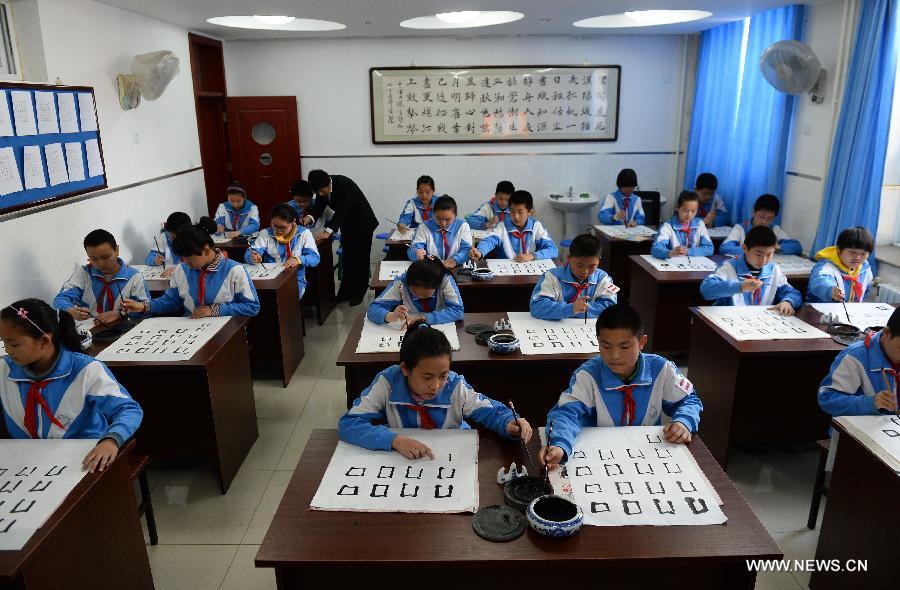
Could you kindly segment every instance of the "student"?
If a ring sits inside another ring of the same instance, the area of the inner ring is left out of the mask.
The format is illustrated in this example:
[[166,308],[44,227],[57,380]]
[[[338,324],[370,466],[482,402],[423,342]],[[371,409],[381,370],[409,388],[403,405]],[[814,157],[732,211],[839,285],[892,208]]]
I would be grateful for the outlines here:
[[690,381],[682,375],[673,363],[660,356],[641,352],[647,341],[640,315],[626,303],[611,305],[601,313],[596,323],[600,355],[582,364],[572,376],[567,390],[562,393],[557,404],[548,412],[547,423],[553,426],[548,447],[540,453],[541,460],[551,468],[568,460],[576,437],[583,427],[646,426],[662,425],[662,412],[672,419],[663,430],[666,441],[672,443],[688,443],[698,427],[703,406]]
[[92,231],[85,236],[83,243],[89,263],[83,266],[77,265],[54,299],[53,305],[56,309],[67,312],[76,320],[86,320],[91,317],[102,324],[109,325],[117,323],[128,313],[122,311],[122,299],[131,299],[139,301],[147,301],[150,297],[142,275],[136,270],[126,265],[119,256],[119,247],[113,235],[102,229]]
[[608,274],[599,268],[601,247],[598,238],[588,234],[583,234],[574,238],[570,247],[566,266],[547,270],[538,281],[532,293],[530,304],[530,312],[533,317],[549,320],[557,320],[565,318],[586,317],[595,318],[606,308],[616,303],[619,289]]
[[494,195],[490,200],[481,205],[473,214],[469,215],[466,219],[472,229],[483,230],[494,228],[497,224],[505,221],[509,214],[509,200],[511,196],[515,191],[513,183],[505,180],[499,182],[496,187]]
[[431,325],[461,321],[465,313],[462,299],[456,283],[450,274],[445,272],[442,262],[434,257],[427,257],[411,264],[406,272],[396,277],[390,286],[382,292],[368,308],[367,317],[377,325],[402,320],[412,323],[420,318]]
[[701,173],[696,180],[694,190],[697,194],[699,199],[698,215],[708,227],[715,227],[728,225],[729,220],[728,213],[723,200],[717,192],[718,181],[715,175],[711,173]]
[[900,310],[894,310],[885,328],[864,340],[853,343],[840,353],[834,361],[829,373],[823,381],[818,392],[819,407],[825,412],[833,416],[876,415],[880,413],[897,413],[897,394],[900,375],[897,370],[900,365]]
[[249,200],[245,188],[238,182],[232,182],[227,188],[227,201],[220,204],[215,214],[215,220],[219,234],[223,232],[226,238],[234,238],[242,235],[246,236],[257,233],[260,228],[260,217],[258,207]]
[[174,252],[183,258],[183,262],[178,266],[170,279],[170,286],[162,296],[145,302],[126,300],[125,307],[132,312],[154,315],[168,315],[180,313],[193,318],[224,316],[254,316],[258,314],[260,305],[257,293],[246,269],[239,263],[226,258],[219,249],[215,248],[212,237],[198,224],[183,228],[178,232],[173,243]]
[[316,201],[313,190],[307,181],[300,179],[292,184],[290,191],[291,199],[286,204],[290,206],[295,212],[299,224],[306,227],[316,224],[315,209],[316,211]]
[[874,276],[867,260],[874,248],[874,238],[867,228],[857,226],[845,229],[839,234],[836,246],[824,248],[816,254],[817,263],[811,271],[808,289],[807,299],[810,303],[819,302],[860,302],[864,300]]
[[103,363],[80,353],[81,338],[76,330],[74,320],[69,314],[59,312],[44,302],[36,299],[23,299],[0,310],[0,335],[8,355],[0,360],[0,402],[7,431],[13,439],[99,439],[96,445],[84,458],[81,469],[102,472],[116,456],[119,448],[134,435],[141,422],[143,413],[140,407],[117,381]]
[[245,261],[249,263],[271,263],[280,264],[286,268],[299,267],[296,278],[298,283],[299,299],[303,298],[307,284],[305,273],[307,267],[316,267],[320,261],[319,251],[310,231],[298,224],[295,211],[288,204],[278,204],[272,210],[270,228],[263,229],[245,254]]
[[539,259],[552,259],[558,256],[557,246],[550,235],[541,223],[533,218],[533,197],[528,191],[517,190],[509,198],[509,213],[504,222],[495,226],[490,235],[480,241],[477,247],[471,248],[470,255],[475,261],[486,256],[496,249],[500,258],[512,259],[517,262],[523,262]]
[[633,193],[638,185],[636,172],[631,169],[624,169],[619,172],[616,181],[618,190],[613,193],[607,194],[598,214],[598,220],[600,224],[609,225],[624,225],[628,228],[643,224],[645,219],[641,198]]
[[408,257],[411,261],[420,260],[427,256],[435,256],[442,260],[445,267],[451,269],[467,261],[472,244],[471,231],[467,223],[457,218],[457,206],[455,200],[448,195],[443,195],[434,201],[434,214],[432,218],[425,221],[419,226],[408,249]]
[[432,219],[436,200],[435,191],[435,184],[433,178],[424,174],[418,178],[416,184],[416,196],[407,201],[398,219],[398,228],[401,233],[405,233],[409,229],[416,229],[423,223]]
[[163,271],[162,276],[166,278],[170,276],[173,271],[175,266],[181,262],[180,258],[173,254],[171,248],[173,239],[179,228],[192,224],[191,219],[186,213],[180,212],[175,212],[169,215],[160,233],[163,240],[162,252],[152,249],[149,252],[145,260],[145,264],[149,266],[160,266],[169,267]]
[[742,246],[743,254],[740,258],[727,260],[712,274],[708,275],[700,284],[700,292],[706,300],[715,300],[714,305],[726,306],[759,305],[772,306],[780,315],[793,315],[802,304],[802,294],[791,286],[777,264],[772,261],[775,252],[776,236],[773,230],[765,226],[756,226],[748,231]]
[[[412,438],[395,433],[390,428],[457,429],[470,428],[465,420],[469,419],[510,439],[523,439],[527,444],[533,431],[525,419],[514,420],[512,411],[503,404],[478,393],[468,385],[463,376],[451,371],[451,347],[445,335],[423,322],[415,322],[406,332],[400,350],[400,363],[382,371],[339,420],[338,434],[341,440],[372,450],[395,450],[408,459],[434,458],[433,452],[424,444]],[[387,422],[376,426],[374,422]]]
[[719,247],[719,254],[738,256],[742,253],[741,245],[744,241],[746,230],[760,225],[772,228],[777,237],[776,251],[786,255],[802,255],[802,247],[799,241],[791,239],[781,227],[773,224],[780,210],[780,203],[776,195],[764,194],[757,198],[753,206],[754,211],[751,220],[735,224],[725,240]]
[[697,215],[698,201],[698,195],[691,191],[683,191],[678,197],[675,214],[661,226],[651,250],[653,256],[660,259],[665,259],[677,256],[708,256],[713,254],[714,248],[704,223]]
[[378,221],[366,197],[359,187],[348,177],[340,175],[332,176],[322,170],[311,170],[308,175],[308,180],[317,197],[317,212],[324,212],[329,206],[333,211],[333,215],[324,223],[321,231],[313,234],[317,244],[329,239],[335,231],[341,230],[341,237],[343,277],[335,299],[338,303],[347,301],[351,307],[359,305],[368,291],[370,268],[370,256],[373,234],[378,225]]

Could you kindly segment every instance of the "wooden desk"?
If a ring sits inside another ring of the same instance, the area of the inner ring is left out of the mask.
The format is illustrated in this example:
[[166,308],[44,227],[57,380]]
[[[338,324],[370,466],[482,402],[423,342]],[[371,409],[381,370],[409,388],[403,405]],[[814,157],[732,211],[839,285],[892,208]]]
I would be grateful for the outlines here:
[[[507,355],[499,355],[492,352],[486,346],[476,343],[474,336],[465,332],[464,325],[473,323],[492,324],[507,314],[493,313],[466,313],[463,322],[457,322],[460,350],[452,352],[452,370],[464,376],[468,383],[484,394],[505,403],[511,398],[522,416],[536,423],[542,423],[547,413],[567,387],[572,373],[582,364],[594,356],[590,354],[524,355],[519,352]],[[335,364],[345,367],[347,402],[348,407],[373,380],[377,373],[399,362],[399,353],[373,353],[359,354],[355,352],[363,326],[363,316],[361,313],[355,320]]]
[[[226,492],[244,459],[258,436],[255,403],[246,336],[248,318],[232,317],[220,331],[202,347],[190,360],[181,362],[111,361],[106,363],[116,378],[142,407],[144,418],[136,439],[136,451],[154,458],[212,460],[216,462],[222,493]],[[88,353],[95,356],[107,345],[95,344]]]
[[243,236],[239,237],[233,238],[227,242],[214,244],[214,246],[227,253],[228,258],[243,263],[245,251],[249,248],[249,242],[247,238]]
[[653,236],[641,241],[637,241],[621,238],[614,238],[599,230],[592,227],[591,232],[601,243],[601,254],[600,267],[612,277],[615,283],[621,290],[618,295],[619,301],[630,300],[630,277],[631,269],[629,265],[629,257],[633,255],[649,254],[654,240]]
[[[531,295],[541,275],[530,276],[496,276],[490,281],[475,281],[468,277],[457,282],[466,312],[482,313],[487,312],[501,313],[507,311],[529,311]],[[369,288],[380,294],[392,281],[379,279],[381,263],[376,268],[370,281]],[[480,268],[487,268],[487,261],[481,260],[475,264]],[[451,271],[454,278],[458,278],[458,268]],[[560,261],[555,261],[558,266]]]
[[[630,304],[641,314],[648,339],[647,350],[655,352],[687,352],[690,346],[691,315],[689,307],[712,305],[700,295],[700,283],[711,272],[703,271],[673,272],[658,271],[650,262],[640,256],[630,256]],[[788,275],[788,281],[805,295],[810,275]],[[720,265],[727,257],[713,254],[710,258]]]
[[[865,445],[835,421],[831,423],[840,436],[815,556],[815,560],[837,560],[842,567],[850,560],[867,560],[868,571],[864,572],[812,572],[810,587],[816,590],[858,587],[891,589],[897,587],[896,559],[897,555],[897,532],[900,528],[900,514],[893,505],[900,492],[900,477]],[[881,503],[880,499],[888,499],[888,504]]]
[[385,256],[384,260],[395,261],[404,260],[408,260],[407,252],[412,240],[393,240],[389,239],[384,241],[388,250]]
[[[513,577],[532,587],[557,587],[562,574],[570,587],[596,587],[600,579],[604,587],[667,587],[674,578],[685,587],[695,589],[753,588],[756,574],[747,570],[745,559],[780,558],[783,553],[697,437],[689,448],[723,501],[728,524],[690,527],[583,527],[575,536],[565,539],[548,539],[530,530],[513,541],[498,544],[479,538],[472,529],[472,514],[416,514],[312,511],[307,510],[336,445],[337,433],[331,430],[314,430],[256,557],[256,566],[274,568],[279,589],[319,587],[354,588],[389,579],[392,589],[421,589],[424,579],[428,588],[509,588]],[[495,483],[498,467],[522,461],[521,447],[482,430],[479,445],[479,506],[504,504],[503,489]],[[538,444],[536,436],[531,445],[536,453]]]
[[316,268],[308,268],[306,272],[307,288],[302,301],[303,305],[316,306],[318,325],[322,325],[336,306],[335,295],[334,268],[332,238],[318,244],[318,250],[321,260]]
[[[816,394],[836,355],[845,348],[830,339],[736,341],[695,308],[691,308],[693,319],[691,332],[689,377],[704,405],[699,431],[713,455],[724,468],[727,464],[729,450],[736,445],[778,442],[816,441],[826,435],[829,417],[819,409]],[[818,323],[821,314],[805,304],[797,315],[800,319],[824,331],[824,327]]]
[[119,588],[152,590],[154,586],[137,510],[128,457],[135,444],[131,441],[122,448],[117,457],[102,473],[86,474],[39,530],[35,533],[20,551],[0,551],[0,588],[22,590],[58,590],[66,588],[103,589]]
[[[258,315],[251,318],[247,330],[250,347],[250,360],[255,373],[260,376],[269,376],[276,375],[286,388],[304,356],[303,338],[305,331],[296,278],[297,269],[290,269],[280,273],[272,279],[261,280],[257,279],[253,280],[260,302],[260,310]],[[169,286],[168,280],[150,280],[145,282],[153,297],[159,297]],[[311,268],[306,277],[315,274]],[[332,290],[332,302],[334,297]]]

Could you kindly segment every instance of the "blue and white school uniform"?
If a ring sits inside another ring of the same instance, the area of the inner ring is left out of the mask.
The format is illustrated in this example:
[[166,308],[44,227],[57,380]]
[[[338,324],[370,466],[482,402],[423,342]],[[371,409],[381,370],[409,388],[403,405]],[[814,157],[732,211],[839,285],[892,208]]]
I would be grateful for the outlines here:
[[258,295],[246,269],[239,263],[226,258],[219,251],[215,260],[202,269],[194,269],[183,263],[177,266],[169,280],[170,286],[163,295],[150,301],[150,315],[158,315],[180,313],[184,316],[190,316],[197,307],[210,306],[214,316],[257,316],[260,307]]
[[[355,401],[352,406],[339,420],[338,433],[341,440],[372,450],[391,450],[392,442],[397,435],[388,428],[420,428],[428,426],[444,429],[466,429],[470,427],[464,420],[469,419],[507,438],[512,438],[506,431],[507,424],[514,419],[512,411],[504,405],[477,392],[467,384],[463,376],[450,370],[446,386],[432,399],[417,405],[408,388],[406,379],[398,365],[393,365],[378,374],[373,382]],[[375,421],[386,421],[388,425],[373,425]]]
[[660,426],[663,411],[673,421],[681,422],[691,433],[697,431],[703,406],[690,381],[680,373],[673,363],[658,355],[640,353],[637,371],[629,383],[625,383],[598,356],[582,364],[571,377],[569,385],[547,416],[547,423],[554,423],[549,445],[563,449],[568,457],[571,453],[573,443],[582,427],[645,426]]
[[[297,216],[297,220],[300,224],[305,216],[314,216],[316,201],[315,195],[312,199],[309,207],[305,209],[301,208],[299,204],[292,199],[284,203],[292,208]],[[320,222],[316,219],[316,223]]]
[[832,416],[876,415],[880,412],[875,406],[875,397],[878,392],[885,390],[885,386],[882,371],[886,372],[892,387],[896,392],[898,383],[898,376],[889,360],[885,355],[880,342],[883,332],[879,331],[870,339],[853,343],[840,353],[832,364],[829,373],[822,382],[818,392],[818,400],[820,408]]
[[620,290],[606,272],[598,268],[583,283],[574,277],[568,264],[547,271],[540,277],[532,293],[530,303],[530,312],[533,317],[549,320],[557,320],[567,318],[583,318],[584,314],[574,314],[573,309],[573,302],[582,297],[587,297],[587,316],[594,319],[605,309],[618,301],[616,293]]
[[[742,245],[746,236],[746,232],[751,226],[751,221],[745,221],[742,223],[734,225],[731,231],[719,248],[719,253],[725,255],[730,255],[739,256],[743,254]],[[776,236],[777,242],[781,249],[779,253],[787,255],[798,255],[802,254],[802,246],[799,241],[793,239],[778,225],[770,226]]]
[[157,255],[161,255],[164,259],[163,266],[168,267],[181,263],[182,259],[174,253],[172,246],[172,242],[167,231],[162,231],[161,236],[163,240],[163,252],[153,249],[150,250],[145,260],[145,264],[149,266],[155,266],[157,265],[155,260]]
[[524,227],[520,230],[515,226],[510,217],[507,217],[504,222],[500,223],[491,230],[491,234],[480,241],[477,247],[484,257],[499,248],[500,258],[513,259],[520,254],[533,254],[536,259],[550,259],[558,257],[558,250],[555,242],[541,223],[532,217],[528,218]]
[[419,226],[408,249],[408,259],[414,262],[417,258],[416,253],[418,249],[424,249],[427,255],[436,257],[442,260],[452,259],[458,264],[464,264],[468,259],[472,241],[471,231],[468,223],[456,218],[445,231],[433,219],[426,221]]
[[56,361],[47,375],[37,376],[8,357],[0,358],[0,400],[7,429],[12,438],[23,439],[99,439],[110,437],[120,446],[134,435],[142,420],[143,412],[139,405],[115,379],[104,364],[91,357],[61,348]]
[[120,310],[122,298],[144,301],[150,300],[150,296],[143,277],[140,272],[128,266],[119,258],[119,270],[113,277],[105,276],[90,264],[84,265],[76,265],[71,275],[65,282],[53,301],[53,308],[64,311],[74,307],[87,307],[93,314]]
[[372,302],[367,311],[367,317],[376,324],[384,324],[386,315],[401,305],[406,306],[413,315],[420,314],[424,315],[427,323],[433,325],[461,321],[464,315],[464,308],[462,299],[455,280],[449,274],[445,274],[440,285],[431,297],[423,299],[415,297],[409,287],[406,272],[394,279],[390,286],[386,289]]
[[[619,189],[614,192],[606,195],[604,201],[598,214],[598,220],[600,224],[609,225],[623,225],[626,223],[634,221],[637,225],[642,225],[645,220],[641,197],[633,193],[626,198]],[[614,217],[621,211],[626,211],[626,218],[624,222]]]
[[291,239],[283,243],[278,241],[269,227],[261,231],[251,246],[245,253],[245,262],[254,263],[251,253],[255,252],[262,257],[263,262],[283,265],[288,259],[293,258],[300,262],[296,275],[300,300],[303,296],[307,285],[305,271],[306,267],[316,267],[320,261],[319,251],[311,232],[305,227],[297,225],[295,232]]
[[499,222],[504,222],[509,215],[509,207],[501,208],[496,201],[496,197],[494,197],[484,203],[474,212],[466,218],[467,221],[472,229],[482,230],[486,229],[486,224],[495,218],[499,218]]
[[246,198],[244,205],[240,210],[235,210],[228,201],[221,203],[217,209],[215,216],[215,223],[224,227],[226,231],[240,231],[242,235],[250,235],[258,232],[260,228],[260,216],[258,207]]
[[410,199],[406,202],[402,211],[398,219],[398,223],[414,229],[417,228],[426,221],[433,220],[433,211],[434,203],[438,195],[435,194],[427,204],[423,204],[417,196]]
[[[795,310],[802,306],[802,294],[789,284],[777,263],[771,262],[759,269],[758,274],[747,265],[746,256],[735,259],[726,260],[715,272],[709,275],[701,282],[700,289],[701,295],[708,300],[714,300],[714,305],[721,306],[763,305],[771,306],[787,300]],[[741,292],[741,283],[752,276],[763,282],[761,288],[752,292]]]
[[718,193],[715,193],[707,203],[698,202],[698,210],[697,217],[702,219],[712,211],[716,211],[717,215],[713,226],[718,227],[729,224],[728,212],[723,199]]
[[807,301],[811,303],[820,302],[833,302],[832,295],[832,289],[836,286],[840,286],[847,302],[860,302],[864,300],[873,280],[873,273],[867,260],[860,265],[859,271],[856,275],[842,271],[831,259],[820,259],[813,268],[810,274],[807,296]]
[[668,259],[671,251],[680,245],[688,248],[688,256],[709,256],[713,254],[714,247],[704,223],[699,215],[693,219],[687,229],[679,220],[676,214],[671,219],[667,221],[660,227],[651,250],[653,256],[660,259]]

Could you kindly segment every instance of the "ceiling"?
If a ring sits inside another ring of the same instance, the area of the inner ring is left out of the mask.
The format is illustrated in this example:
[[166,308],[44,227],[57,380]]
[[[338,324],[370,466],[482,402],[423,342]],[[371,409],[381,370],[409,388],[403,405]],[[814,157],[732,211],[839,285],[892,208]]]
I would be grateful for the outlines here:
[[[104,3],[188,28],[223,40],[293,38],[365,38],[411,36],[446,36],[465,37],[476,36],[569,35],[576,36],[609,33],[616,34],[681,34],[698,32],[721,23],[736,20],[773,8],[794,3],[798,0],[576,0],[420,0],[98,0]],[[713,16],[700,21],[663,26],[607,30],[578,28],[571,26],[574,21],[595,16],[648,9],[695,9],[713,12]],[[489,27],[435,31],[410,30],[400,27],[398,23],[409,18],[442,12],[466,10],[512,10],[524,13],[525,17],[517,22]],[[276,14],[341,22],[347,26],[343,30],[319,33],[235,29],[208,24],[206,19],[214,16]]]

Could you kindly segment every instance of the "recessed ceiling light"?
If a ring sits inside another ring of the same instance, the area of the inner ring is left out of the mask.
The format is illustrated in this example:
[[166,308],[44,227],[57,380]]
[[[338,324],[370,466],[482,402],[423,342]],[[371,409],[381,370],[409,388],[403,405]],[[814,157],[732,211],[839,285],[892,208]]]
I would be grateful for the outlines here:
[[[277,17],[265,15],[258,15],[254,16],[225,16],[209,18],[207,22],[216,25],[228,27],[263,30],[294,31],[304,31],[309,32],[339,30],[347,27],[343,23],[323,20],[288,17]],[[291,20],[278,24],[269,24],[261,20],[269,18],[288,18]]]
[[264,24],[271,25],[283,25],[292,22],[296,18],[292,16],[266,15],[253,15],[253,18],[259,21]]
[[435,16],[440,20],[446,23],[453,24],[463,24],[472,21],[478,17],[481,13],[480,11],[454,11],[456,12],[437,13]]
[[643,11],[633,11],[617,14],[598,16],[577,21],[572,24],[577,27],[590,28],[624,28],[654,26],[681,23],[699,20],[712,16],[713,12],[698,10],[645,10]]
[[[522,19],[524,14],[512,11],[462,11],[455,13],[443,13],[436,15],[418,17],[406,20],[400,23],[400,27],[416,29],[448,29],[481,27],[508,23]],[[454,22],[445,19],[450,15],[449,19],[458,19],[457,14],[475,12],[477,15],[464,21]]]

